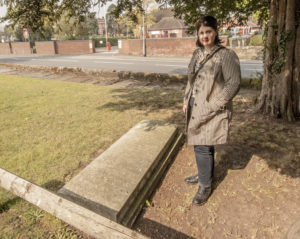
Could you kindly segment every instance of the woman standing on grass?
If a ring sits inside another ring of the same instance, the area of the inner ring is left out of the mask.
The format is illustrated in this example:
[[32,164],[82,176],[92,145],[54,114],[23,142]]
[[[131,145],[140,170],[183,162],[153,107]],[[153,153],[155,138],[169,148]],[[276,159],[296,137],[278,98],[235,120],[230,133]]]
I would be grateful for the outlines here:
[[198,174],[185,179],[186,182],[193,184],[200,183],[199,188],[193,200],[194,204],[202,204],[206,202],[211,193],[212,187],[211,188],[214,168],[214,145],[223,144],[227,143],[229,134],[229,128],[232,112],[232,100],[239,90],[241,76],[239,60],[235,52],[220,45],[221,42],[218,36],[217,26],[217,22],[215,18],[211,16],[207,16],[200,19],[197,25],[197,33],[198,37],[197,44],[198,48],[194,52],[188,68],[188,80],[185,92],[183,110],[186,116],[187,144],[194,146],[195,157],[198,170]]

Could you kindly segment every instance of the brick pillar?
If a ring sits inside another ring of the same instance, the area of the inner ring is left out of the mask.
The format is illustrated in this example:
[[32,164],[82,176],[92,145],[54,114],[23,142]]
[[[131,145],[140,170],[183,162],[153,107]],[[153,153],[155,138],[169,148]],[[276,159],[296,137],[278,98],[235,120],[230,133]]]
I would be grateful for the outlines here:
[[89,52],[91,53],[95,53],[95,41],[93,40],[89,40]]

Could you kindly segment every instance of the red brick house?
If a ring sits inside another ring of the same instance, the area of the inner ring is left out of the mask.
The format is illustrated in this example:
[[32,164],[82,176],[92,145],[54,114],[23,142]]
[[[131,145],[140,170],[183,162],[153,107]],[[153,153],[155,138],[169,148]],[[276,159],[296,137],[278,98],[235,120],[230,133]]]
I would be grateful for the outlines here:
[[175,19],[174,17],[163,17],[158,23],[152,26],[147,29],[147,35],[151,38],[179,38],[186,37],[190,36],[186,33],[187,28],[184,24],[184,21],[179,19]]

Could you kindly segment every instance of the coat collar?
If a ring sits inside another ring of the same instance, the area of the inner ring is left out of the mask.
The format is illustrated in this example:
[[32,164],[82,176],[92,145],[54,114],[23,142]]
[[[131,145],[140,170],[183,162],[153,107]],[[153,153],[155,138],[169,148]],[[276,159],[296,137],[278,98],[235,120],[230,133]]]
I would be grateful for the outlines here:
[[211,49],[207,51],[206,52],[204,48],[201,48],[201,50],[202,56],[207,57],[212,54],[215,54],[213,53],[219,49],[219,48],[223,48],[223,46],[222,46],[218,44],[219,45],[216,45],[211,48],[209,48]]

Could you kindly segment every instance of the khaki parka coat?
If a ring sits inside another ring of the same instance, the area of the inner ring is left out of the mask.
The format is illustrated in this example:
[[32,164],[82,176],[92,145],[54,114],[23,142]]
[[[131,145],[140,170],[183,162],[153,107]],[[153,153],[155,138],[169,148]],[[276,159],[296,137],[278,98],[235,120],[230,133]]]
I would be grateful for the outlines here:
[[[229,128],[232,115],[232,100],[239,90],[241,79],[241,73],[239,60],[235,52],[222,46],[216,45],[211,50],[209,54],[204,54],[203,48],[197,48],[194,52],[188,67],[188,80],[184,97],[184,105],[187,106],[186,117],[187,145],[214,145],[227,143],[229,138]],[[208,59],[195,77],[195,72],[206,57]],[[188,106],[191,96],[195,99],[192,107]]]

